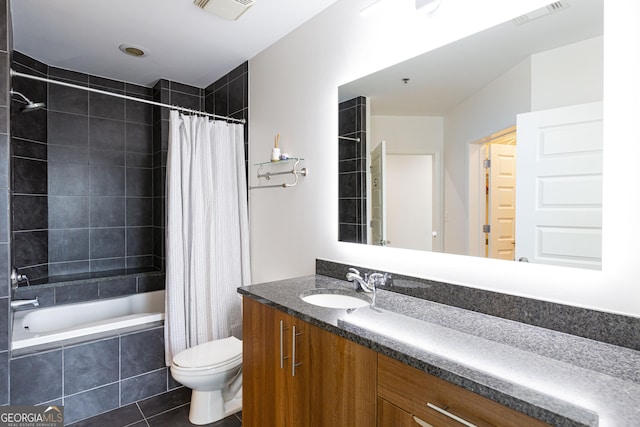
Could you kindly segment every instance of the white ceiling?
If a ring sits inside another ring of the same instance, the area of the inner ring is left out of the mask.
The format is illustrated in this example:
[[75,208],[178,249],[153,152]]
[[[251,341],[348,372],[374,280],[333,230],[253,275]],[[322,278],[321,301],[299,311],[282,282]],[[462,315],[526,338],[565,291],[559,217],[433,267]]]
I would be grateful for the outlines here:
[[[193,4],[193,0],[14,0],[11,4],[14,41],[14,49],[52,66],[148,86],[162,78],[204,88],[269,46],[288,33],[335,2],[337,0],[255,0],[255,4],[237,21],[228,21],[206,12]],[[118,47],[123,43],[144,47],[149,55],[138,58],[123,54]]]
[[[441,116],[532,54],[555,48],[603,34],[603,0],[570,0],[569,7],[519,26],[510,21],[422,55],[341,86],[339,90],[340,102],[358,96],[368,96],[371,100],[371,113],[377,115],[408,115]],[[406,77],[411,81],[405,85],[401,80]]]

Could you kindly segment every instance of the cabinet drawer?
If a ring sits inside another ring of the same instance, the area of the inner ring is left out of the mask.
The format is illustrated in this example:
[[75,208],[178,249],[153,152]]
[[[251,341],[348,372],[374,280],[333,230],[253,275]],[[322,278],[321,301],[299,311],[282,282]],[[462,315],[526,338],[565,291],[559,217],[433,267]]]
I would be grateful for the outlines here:
[[378,354],[378,396],[426,422],[439,426],[459,427],[465,424],[447,415],[440,412],[436,408],[444,409],[448,413],[478,427],[500,426],[513,427],[529,426],[536,427],[549,425],[469,391],[383,355]]

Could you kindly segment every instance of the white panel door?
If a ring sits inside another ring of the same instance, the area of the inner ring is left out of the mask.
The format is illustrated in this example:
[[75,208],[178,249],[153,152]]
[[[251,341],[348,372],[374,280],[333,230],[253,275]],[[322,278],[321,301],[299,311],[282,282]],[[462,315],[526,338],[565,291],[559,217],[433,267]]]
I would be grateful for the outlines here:
[[386,143],[383,139],[380,144],[371,152],[371,184],[372,188],[371,193],[371,205],[372,209],[371,218],[371,230],[372,234],[371,243],[375,245],[380,245],[384,246],[388,243],[387,239],[386,222],[386,192],[385,187],[386,165]]
[[517,171],[516,234],[517,238],[516,259],[525,258],[530,262],[596,269],[601,269],[602,235],[602,152],[603,146],[602,103],[599,102],[517,115]]
[[516,145],[490,144],[489,149],[490,166],[489,173],[489,220],[490,230],[488,238],[489,246],[489,258],[508,260],[514,260],[515,246],[515,219],[516,197]]
[[395,155],[389,154],[386,158],[386,177],[385,181],[386,193],[386,214],[387,236],[391,246],[410,249],[431,251],[433,238],[432,220],[433,206],[433,157],[429,155]]

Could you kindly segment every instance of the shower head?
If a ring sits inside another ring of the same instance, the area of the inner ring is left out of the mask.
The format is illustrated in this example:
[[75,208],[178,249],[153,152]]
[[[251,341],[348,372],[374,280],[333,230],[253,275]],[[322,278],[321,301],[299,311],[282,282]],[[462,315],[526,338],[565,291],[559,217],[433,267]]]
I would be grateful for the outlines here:
[[45,107],[45,103],[43,102],[34,102],[28,99],[26,96],[19,92],[12,90],[10,91],[11,95],[16,95],[22,98],[26,103],[26,105],[20,107],[19,110],[22,112],[29,112],[41,109]]

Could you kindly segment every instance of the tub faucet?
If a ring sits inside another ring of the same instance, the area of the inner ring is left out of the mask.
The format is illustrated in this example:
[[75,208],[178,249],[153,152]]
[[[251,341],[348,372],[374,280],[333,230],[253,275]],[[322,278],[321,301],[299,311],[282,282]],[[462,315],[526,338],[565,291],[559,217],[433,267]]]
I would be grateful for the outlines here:
[[31,305],[35,307],[39,306],[38,298],[36,297],[35,299],[23,300],[12,300],[10,304],[12,309],[15,309],[19,307],[24,306]]

